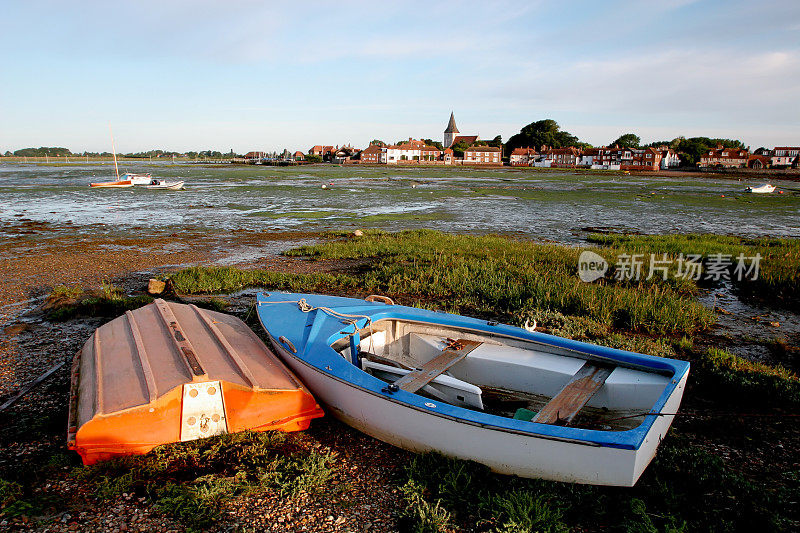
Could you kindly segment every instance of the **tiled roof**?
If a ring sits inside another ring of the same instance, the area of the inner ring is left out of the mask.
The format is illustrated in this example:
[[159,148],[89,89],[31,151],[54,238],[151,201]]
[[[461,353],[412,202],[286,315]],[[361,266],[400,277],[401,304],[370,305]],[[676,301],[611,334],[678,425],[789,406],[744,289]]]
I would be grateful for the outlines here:
[[521,148],[516,148],[513,150],[511,155],[537,155],[537,152],[532,148],[528,148],[530,147],[525,148],[519,147]]
[[453,141],[453,144],[457,144],[460,142],[464,142],[470,145],[477,141],[478,137],[477,135],[473,136],[456,136]]
[[360,153],[365,154],[376,154],[381,153],[382,149],[380,146],[376,145],[371,145]]
[[474,146],[476,147],[471,147],[464,151],[467,152],[500,152],[500,148],[492,146]]

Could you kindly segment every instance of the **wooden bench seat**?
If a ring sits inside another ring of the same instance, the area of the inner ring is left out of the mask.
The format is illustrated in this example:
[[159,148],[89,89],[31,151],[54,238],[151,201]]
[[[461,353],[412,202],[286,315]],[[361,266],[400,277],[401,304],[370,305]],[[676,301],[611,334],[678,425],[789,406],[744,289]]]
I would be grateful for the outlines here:
[[469,353],[483,343],[463,339],[459,339],[453,343],[453,347],[445,348],[440,354],[418,368],[412,371],[393,382],[393,385],[402,390],[414,393],[426,385],[435,378],[466,357]]
[[536,415],[531,421],[548,424],[561,424],[568,425],[591,398],[603,385],[613,370],[613,367],[602,366],[588,360],[561,390],[558,394],[551,399]]

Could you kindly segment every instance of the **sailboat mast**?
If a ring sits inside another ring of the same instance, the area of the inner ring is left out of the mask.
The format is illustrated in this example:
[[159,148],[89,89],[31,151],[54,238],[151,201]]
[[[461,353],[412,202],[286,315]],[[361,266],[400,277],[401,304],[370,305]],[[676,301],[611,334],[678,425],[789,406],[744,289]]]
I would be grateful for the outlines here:
[[116,176],[117,180],[119,180],[119,174],[117,161],[115,147],[114,141],[113,132],[111,128],[111,125],[109,125],[109,129],[111,134],[112,145],[112,149],[114,160]]

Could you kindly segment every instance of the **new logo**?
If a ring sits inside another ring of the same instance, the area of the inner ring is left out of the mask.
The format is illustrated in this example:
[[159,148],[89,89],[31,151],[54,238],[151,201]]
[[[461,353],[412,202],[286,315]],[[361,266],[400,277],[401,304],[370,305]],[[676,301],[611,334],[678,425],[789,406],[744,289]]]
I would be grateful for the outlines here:
[[591,251],[584,251],[579,255],[578,272],[579,278],[584,282],[590,283],[603,277],[607,271],[609,266],[606,260],[601,256]]

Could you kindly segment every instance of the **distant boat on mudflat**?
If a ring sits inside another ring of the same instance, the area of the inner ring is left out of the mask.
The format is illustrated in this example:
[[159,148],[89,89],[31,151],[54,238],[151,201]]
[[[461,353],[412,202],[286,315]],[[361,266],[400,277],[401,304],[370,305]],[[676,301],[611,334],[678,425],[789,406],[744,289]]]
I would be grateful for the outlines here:
[[113,156],[114,160],[116,180],[107,182],[100,182],[90,183],[90,187],[99,188],[124,188],[131,187],[135,185],[148,185],[153,181],[151,174],[136,174],[128,172],[121,177],[119,173],[113,134],[109,125],[111,135]]
[[764,184],[758,187],[747,187],[745,192],[756,193],[771,193],[775,191],[775,187],[770,184]]
[[180,190],[184,188],[184,181],[167,182],[167,180],[159,179],[153,179],[145,186],[149,189],[176,190]]

